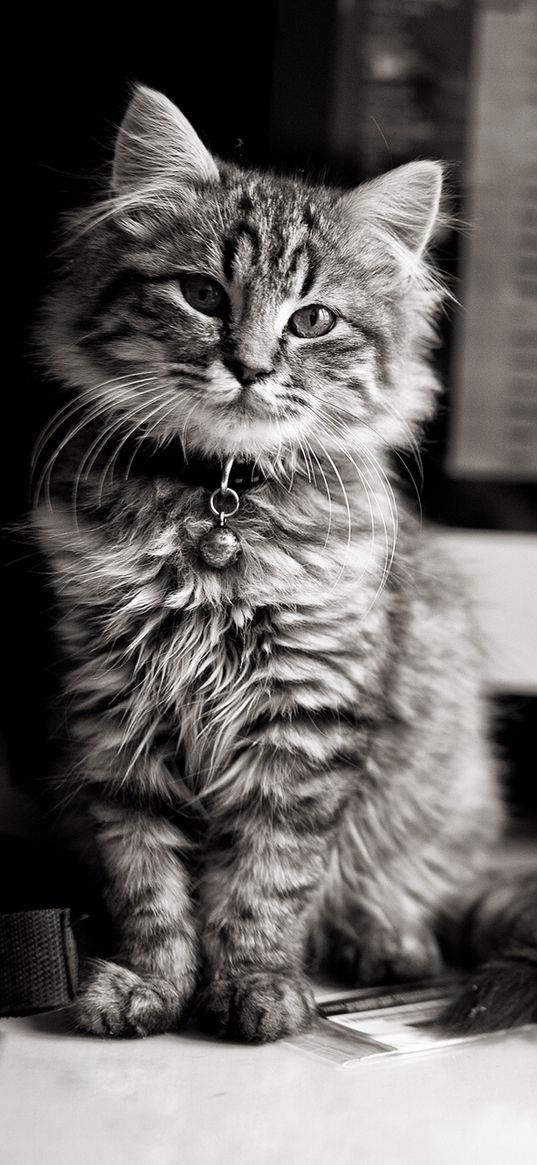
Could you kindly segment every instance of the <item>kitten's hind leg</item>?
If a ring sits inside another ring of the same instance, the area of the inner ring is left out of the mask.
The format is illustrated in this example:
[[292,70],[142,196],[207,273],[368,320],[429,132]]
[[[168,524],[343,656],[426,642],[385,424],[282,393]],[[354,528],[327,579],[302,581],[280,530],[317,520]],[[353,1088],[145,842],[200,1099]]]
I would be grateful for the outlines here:
[[179,830],[166,820],[104,800],[89,804],[88,811],[94,825],[100,866],[104,877],[104,898],[118,935],[119,945],[117,962],[96,961],[93,965],[79,995],[76,1007],[77,1024],[83,1030],[101,1036],[143,1036],[165,1031],[177,1026],[195,990],[198,966],[197,940],[191,910],[187,872],[181,857],[184,841]]
[[387,920],[375,919],[357,910],[348,920],[348,928],[329,927],[327,938],[324,961],[340,980],[350,986],[380,984],[386,982],[416,981],[434,977],[442,973],[443,961],[436,935],[431,926],[401,920],[396,924]]
[[388,863],[385,856],[371,854],[368,862],[364,853],[363,837],[359,837],[356,823],[351,812],[343,822],[331,858],[324,884],[320,912],[311,931],[310,946],[314,963],[323,966],[349,986],[420,980],[441,974],[444,964],[435,930],[436,913],[435,900],[442,890],[421,856],[401,854]]

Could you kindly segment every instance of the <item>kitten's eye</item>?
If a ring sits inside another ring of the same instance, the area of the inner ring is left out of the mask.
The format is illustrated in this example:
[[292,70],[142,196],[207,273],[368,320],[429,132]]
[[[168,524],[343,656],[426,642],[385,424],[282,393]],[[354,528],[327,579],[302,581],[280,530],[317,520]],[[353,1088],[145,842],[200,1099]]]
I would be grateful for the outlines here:
[[185,299],[194,309],[208,316],[216,316],[221,315],[225,307],[226,297],[224,290],[215,280],[208,276],[195,274],[188,274],[181,277],[181,288]]
[[325,335],[334,327],[336,320],[335,313],[323,305],[317,304],[312,304],[299,309],[293,313],[288,322],[288,328],[295,335],[301,338],[313,338]]

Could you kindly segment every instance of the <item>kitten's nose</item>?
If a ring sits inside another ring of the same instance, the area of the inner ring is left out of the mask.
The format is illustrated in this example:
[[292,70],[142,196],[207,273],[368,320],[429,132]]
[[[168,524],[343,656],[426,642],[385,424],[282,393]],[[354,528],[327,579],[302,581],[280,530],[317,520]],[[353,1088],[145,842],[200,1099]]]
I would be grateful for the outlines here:
[[247,387],[271,373],[272,369],[267,367],[253,366],[236,357],[226,356],[224,359],[224,363],[240,383],[242,387]]

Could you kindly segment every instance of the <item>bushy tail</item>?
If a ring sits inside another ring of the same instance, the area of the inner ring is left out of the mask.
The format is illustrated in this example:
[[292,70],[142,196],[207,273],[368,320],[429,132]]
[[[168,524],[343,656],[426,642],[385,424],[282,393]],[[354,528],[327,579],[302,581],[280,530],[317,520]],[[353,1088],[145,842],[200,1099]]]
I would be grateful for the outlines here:
[[443,1015],[443,1021],[452,1031],[469,1034],[484,1033],[530,1023],[537,1023],[537,869],[530,873],[502,877],[501,885],[492,886],[474,902],[466,918],[462,946],[478,966],[468,984]]

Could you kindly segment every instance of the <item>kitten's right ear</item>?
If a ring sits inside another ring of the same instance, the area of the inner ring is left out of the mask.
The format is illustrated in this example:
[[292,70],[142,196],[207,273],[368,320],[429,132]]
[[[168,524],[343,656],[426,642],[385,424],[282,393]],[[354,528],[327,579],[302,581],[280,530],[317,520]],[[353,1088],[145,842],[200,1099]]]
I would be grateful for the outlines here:
[[342,200],[345,212],[356,225],[364,224],[382,233],[385,241],[394,243],[399,249],[400,257],[408,256],[419,259],[428,244],[439,218],[443,171],[440,162],[425,160],[418,160],[407,163],[363,184],[344,196]]
[[117,194],[127,194],[147,185],[171,180],[188,185],[219,180],[219,173],[214,160],[189,122],[171,101],[162,94],[144,86],[136,86],[130,103],[118,133],[112,173],[112,189]]

